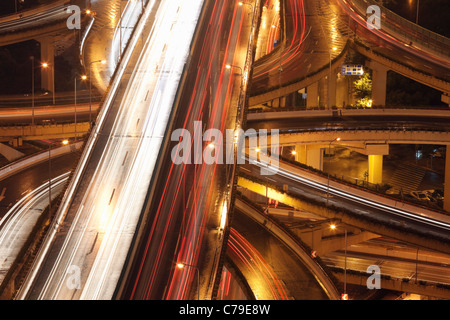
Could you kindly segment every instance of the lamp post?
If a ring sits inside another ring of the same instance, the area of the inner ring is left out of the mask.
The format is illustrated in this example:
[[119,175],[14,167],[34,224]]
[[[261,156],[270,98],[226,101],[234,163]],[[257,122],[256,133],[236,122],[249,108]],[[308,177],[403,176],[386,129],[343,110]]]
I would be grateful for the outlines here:
[[227,69],[238,68],[240,71],[240,76],[244,75],[243,74],[243,71],[241,67],[239,66],[228,64],[226,66]]
[[41,65],[43,69],[51,69],[52,75],[51,73],[52,81],[52,85],[53,101],[53,105],[55,105],[55,81],[54,77],[55,71],[54,66],[50,66],[47,62],[43,62]]
[[[52,201],[51,188],[51,182],[52,178],[51,169],[51,154],[52,148],[55,143],[56,142],[51,142],[49,146],[48,158],[49,168],[49,213],[51,214],[52,207],[51,205]],[[66,145],[70,142],[67,140],[63,140],[61,144]]]
[[238,4],[240,6],[246,5],[250,6],[250,7],[253,12],[253,5],[250,3],[245,2],[241,1],[239,1]]
[[36,125],[35,124],[35,95],[34,97],[35,91],[35,78],[34,73],[35,75],[34,68],[34,56],[31,56],[32,66],[32,126]]
[[199,268],[196,266],[184,263],[185,262],[180,262],[176,264],[179,269],[183,269],[184,267],[188,267],[195,268],[197,272],[197,300],[201,300],[199,299],[200,281],[200,275]]
[[77,140],[77,82],[79,76],[81,80],[86,80],[88,76],[84,75],[80,75],[82,76],[76,75],[74,79],[74,104],[75,122],[75,140]]
[[97,63],[107,64],[105,63],[108,61],[104,60],[98,60],[90,62],[89,67],[89,123],[91,127],[92,121],[92,76],[91,74],[92,64]]
[[329,52],[329,69],[328,86],[328,108],[330,111],[331,107],[331,87],[330,89],[332,71],[332,52],[335,52],[337,49],[338,48],[334,46],[334,48],[333,46]]
[[31,72],[32,76],[31,79],[32,99],[32,126],[36,125],[35,124],[35,69],[38,68],[47,68],[48,66],[48,64],[44,62],[40,66],[36,67],[35,66],[35,57],[33,56],[30,57],[32,63],[31,64]]
[[[330,160],[328,157],[328,161],[327,176],[328,176],[327,181],[327,192],[326,205],[328,208],[329,202],[329,194],[330,176]],[[340,141],[342,139],[340,138],[335,138],[334,140],[330,141],[328,149],[328,153],[330,157],[331,151],[331,144],[336,141]]]
[[[343,227],[344,229],[344,244],[345,242],[344,260],[344,297],[347,297],[346,282],[347,284],[347,274],[346,270],[347,260],[347,228]],[[334,224],[332,224],[331,226],[330,224],[330,229],[334,230],[338,227]]]

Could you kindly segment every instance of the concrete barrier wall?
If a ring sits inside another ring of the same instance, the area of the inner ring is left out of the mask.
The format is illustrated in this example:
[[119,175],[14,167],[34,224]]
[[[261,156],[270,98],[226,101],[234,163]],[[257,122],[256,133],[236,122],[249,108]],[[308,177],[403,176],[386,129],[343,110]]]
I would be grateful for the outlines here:
[[351,116],[410,116],[450,118],[450,109],[446,110],[447,109],[341,109],[337,110],[314,110],[284,111],[282,110],[274,112],[267,112],[263,111],[259,112],[249,112],[247,115],[247,121],[257,121],[285,119],[315,117]]
[[[398,199],[388,197],[348,185],[330,179],[329,185],[331,189],[335,189],[359,197],[363,199],[370,200],[389,207],[394,208],[414,214],[431,218],[448,223],[450,223],[450,215],[443,212],[442,213],[404,202]],[[297,175],[302,178],[319,183],[325,186],[328,184],[328,177],[317,175],[305,169],[280,161],[280,168]]]
[[13,22],[18,22],[18,20],[22,21],[28,18],[35,18],[41,14],[45,14],[50,11],[54,11],[56,9],[60,9],[62,10],[65,6],[70,4],[70,0],[61,0],[53,2],[43,5],[27,10],[21,11],[16,14],[15,13],[0,17],[0,32],[3,27],[8,27]]
[[89,122],[85,122],[81,123],[77,123],[76,130],[75,129],[75,123],[66,124],[48,125],[26,126],[20,126],[0,127],[0,141],[9,141],[15,138],[20,137],[24,140],[56,139],[59,138],[70,138],[75,137],[75,131],[77,137],[89,132],[90,126]]

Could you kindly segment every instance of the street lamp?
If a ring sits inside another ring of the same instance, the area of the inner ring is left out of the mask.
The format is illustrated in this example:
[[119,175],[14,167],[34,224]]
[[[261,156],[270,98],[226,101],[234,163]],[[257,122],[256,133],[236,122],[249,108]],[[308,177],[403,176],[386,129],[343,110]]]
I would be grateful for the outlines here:
[[333,46],[329,52],[329,69],[328,86],[328,109],[331,109],[331,90],[330,86],[331,82],[332,66],[332,52],[334,52],[338,49],[337,48],[336,46]]
[[91,127],[92,121],[92,114],[91,116],[92,110],[92,78],[91,74],[92,64],[97,63],[107,64],[105,63],[108,61],[104,60],[97,60],[89,63],[89,123]]
[[52,85],[53,101],[54,106],[55,104],[55,71],[54,67],[52,68],[47,62],[43,62],[41,65],[42,68],[44,69],[51,68],[51,72],[54,74],[51,74],[52,80]]
[[[49,171],[49,214],[51,214],[52,209],[51,202],[52,204],[51,186],[52,175],[51,172],[51,154],[52,148],[55,143],[56,142],[50,142],[48,155]],[[63,140],[61,144],[66,145],[70,142],[67,140]]]
[[328,164],[327,173],[328,177],[327,182],[327,192],[326,205],[328,208],[329,202],[329,194],[330,176],[330,160],[331,148],[331,144],[336,141],[340,141],[342,139],[340,138],[335,138],[334,140],[330,141],[328,149]]
[[[344,265],[344,291],[343,298],[347,299],[348,296],[347,295],[346,285],[347,281],[346,271],[347,259],[347,228],[343,227],[342,227],[344,230],[344,240],[345,244]],[[339,227],[335,224],[331,224],[330,227],[331,230],[335,230]]]
[[35,60],[34,56],[31,56],[32,66],[32,126],[36,125],[35,124],[35,111],[34,113],[35,105],[35,95],[34,97],[35,91],[35,78],[34,73],[35,75],[34,68],[35,70],[34,64],[34,60]]
[[253,5],[249,3],[241,1],[239,1],[238,4],[239,6],[248,5],[249,5],[252,11],[253,11]]
[[87,80],[87,76],[85,75],[81,75],[81,76],[77,74],[74,79],[74,100],[75,124],[75,140],[77,140],[77,82],[79,76],[82,81]]
[[188,267],[195,268],[197,272],[197,287],[198,285],[197,292],[197,300],[201,300],[199,299],[200,281],[200,275],[199,268],[196,266],[187,264],[183,262],[180,262],[176,264],[179,269],[183,269],[184,267]]
[[[31,64],[31,72],[32,76],[31,78],[32,98],[32,126],[36,125],[35,124],[35,69],[40,67],[37,67],[35,67],[35,57],[33,56],[30,57],[32,63]],[[47,68],[48,66],[48,64],[44,62],[44,63],[41,64],[40,68]]]
[[238,66],[229,64],[228,65],[227,63],[226,68],[230,70],[234,67],[234,68],[238,68],[240,70],[240,74],[242,77],[243,72],[242,68]]

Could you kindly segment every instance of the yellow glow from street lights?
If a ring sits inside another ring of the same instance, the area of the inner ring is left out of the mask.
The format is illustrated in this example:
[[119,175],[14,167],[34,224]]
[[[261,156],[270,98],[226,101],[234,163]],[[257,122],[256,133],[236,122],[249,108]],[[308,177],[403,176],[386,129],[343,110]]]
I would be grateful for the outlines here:
[[227,64],[226,67],[227,69],[231,69],[231,65]]
[[101,60],[102,65],[103,64],[106,64],[107,60]]
[[66,145],[70,142],[67,140],[63,140],[62,143],[64,145]]
[[42,62],[42,67],[45,68],[47,68],[49,66],[48,63],[44,62],[43,64]]
[[294,150],[290,153],[292,153],[292,155],[296,155],[298,153]]
[[82,80],[86,80],[87,78],[87,76],[86,75],[82,75],[81,78]]
[[340,141],[341,139],[339,136],[337,139],[336,137],[336,141]]
[[177,267],[180,269],[183,269],[185,266],[185,264],[183,263],[177,263]]
[[330,225],[330,229],[335,230],[336,229],[336,225],[335,224],[331,224],[333,225]]

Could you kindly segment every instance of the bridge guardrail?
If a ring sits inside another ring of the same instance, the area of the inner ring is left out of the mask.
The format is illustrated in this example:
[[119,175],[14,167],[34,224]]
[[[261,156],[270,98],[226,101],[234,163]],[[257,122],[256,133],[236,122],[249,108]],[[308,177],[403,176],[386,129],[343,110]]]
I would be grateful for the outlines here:
[[44,15],[50,12],[54,12],[57,10],[61,10],[66,8],[70,4],[70,0],[58,0],[60,1],[55,1],[48,4],[41,5],[35,8],[25,10],[10,14],[0,17],[0,29],[9,27],[14,24],[20,24],[26,20],[35,19],[42,15]]
[[251,208],[255,212],[245,212],[248,216],[264,226],[271,233],[287,246],[292,249],[299,258],[308,266],[331,300],[339,300],[340,296],[337,287],[337,281],[331,275],[331,273],[326,270],[327,268],[322,262],[320,258],[314,258],[311,256],[312,250],[288,229],[284,227],[274,218],[268,215],[263,215],[257,207],[251,202],[247,200],[240,194],[236,201],[244,206]]
[[366,16],[367,8],[372,5],[378,5],[381,9],[381,28],[391,34],[396,36],[407,43],[413,42],[415,45],[420,44],[422,47],[433,50],[435,52],[448,57],[450,56],[450,39],[446,37],[418,25],[404,18],[384,7],[380,6],[379,2],[372,0],[354,0],[346,3],[357,10],[362,16]]
[[[48,160],[49,154],[49,150],[44,150],[44,151],[22,158],[1,168],[0,169],[0,181],[16,173],[17,172],[27,168],[40,162]],[[55,157],[60,156],[67,153],[73,152],[81,148],[84,142],[81,141],[76,143],[64,146],[59,147],[51,150],[51,157]]]

